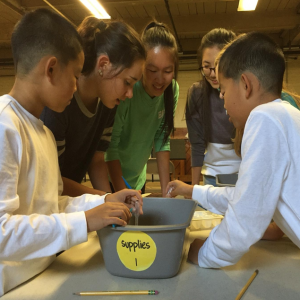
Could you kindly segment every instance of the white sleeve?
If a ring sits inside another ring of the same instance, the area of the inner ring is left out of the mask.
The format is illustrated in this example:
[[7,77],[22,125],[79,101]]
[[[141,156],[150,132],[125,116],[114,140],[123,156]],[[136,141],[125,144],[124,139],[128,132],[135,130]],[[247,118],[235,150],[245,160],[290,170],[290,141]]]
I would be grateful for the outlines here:
[[224,215],[228,207],[228,203],[233,197],[234,191],[234,187],[215,187],[211,185],[199,186],[201,185],[194,185],[192,196],[192,199],[198,201],[201,206],[210,211],[214,213]]
[[[0,123],[0,225],[0,261],[19,261],[50,256],[87,240],[87,228],[85,215],[82,210],[86,210],[103,203],[103,197],[92,195],[85,195],[75,198],[63,197],[59,198],[59,203],[52,205],[68,212],[59,214],[58,209],[49,210],[49,214],[37,214],[33,213],[28,215],[14,214],[20,208],[20,201],[24,201],[24,198],[20,199],[18,193],[20,167],[22,156],[22,141],[20,136],[14,128],[4,125]],[[52,201],[58,201],[57,197]]]
[[104,204],[104,199],[106,195],[101,196],[97,195],[85,194],[84,195],[76,197],[63,196],[59,196],[59,211],[62,212],[68,213],[84,211],[91,209],[99,205]]
[[[290,161],[286,138],[282,130],[274,120],[262,113],[257,112],[250,115],[246,124],[245,131],[242,143],[242,161],[239,172],[239,178],[232,194],[232,199],[228,198],[228,208],[220,225],[214,228],[199,252],[198,257],[199,266],[209,268],[215,268],[222,267],[236,263],[241,257],[245,253],[249,250],[250,246],[257,242],[263,235],[272,218],[278,202],[281,190],[282,183],[287,175]],[[208,188],[205,202],[206,201],[216,202],[225,197],[219,197],[214,189]]]

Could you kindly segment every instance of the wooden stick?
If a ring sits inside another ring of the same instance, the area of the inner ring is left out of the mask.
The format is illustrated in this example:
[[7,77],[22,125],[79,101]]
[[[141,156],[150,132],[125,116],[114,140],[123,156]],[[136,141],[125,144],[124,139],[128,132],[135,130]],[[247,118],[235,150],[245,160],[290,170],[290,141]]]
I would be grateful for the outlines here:
[[257,270],[255,270],[255,271],[249,279],[246,284],[239,293],[235,299],[236,300],[240,300],[243,295],[247,289],[250,285],[257,275],[259,271]]
[[146,290],[142,291],[102,291],[88,292],[84,292],[74,293],[74,295],[85,296],[104,296],[123,295],[157,295],[159,292],[155,290]]

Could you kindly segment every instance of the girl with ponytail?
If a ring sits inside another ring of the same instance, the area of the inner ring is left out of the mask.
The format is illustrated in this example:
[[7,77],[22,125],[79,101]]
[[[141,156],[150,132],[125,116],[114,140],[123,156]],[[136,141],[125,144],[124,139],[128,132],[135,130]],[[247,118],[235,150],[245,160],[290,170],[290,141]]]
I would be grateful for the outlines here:
[[112,135],[112,140],[106,155],[106,159],[112,183],[115,190],[120,190],[126,187],[123,178],[127,181],[132,188],[144,191],[146,179],[146,167],[147,161],[150,156],[153,144],[157,159],[159,173],[163,196],[165,196],[165,188],[169,180],[169,167],[170,135],[174,129],[174,114],[178,100],[179,88],[176,81],[178,70],[178,52],[175,38],[168,28],[163,24],[154,21],[147,25],[142,34],[142,41],[146,49],[147,55],[145,66],[141,80],[135,84],[132,99],[122,102],[118,108]]

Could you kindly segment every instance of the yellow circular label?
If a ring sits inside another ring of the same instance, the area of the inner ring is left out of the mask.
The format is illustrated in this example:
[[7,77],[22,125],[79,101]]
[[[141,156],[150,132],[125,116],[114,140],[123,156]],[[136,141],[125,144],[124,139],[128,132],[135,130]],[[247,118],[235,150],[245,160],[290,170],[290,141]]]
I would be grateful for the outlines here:
[[157,250],[156,245],[152,238],[147,234],[143,232],[137,231],[128,231],[121,234],[118,240],[116,248],[119,257],[124,266],[129,269],[133,271],[143,271],[149,268],[153,263],[156,257]]

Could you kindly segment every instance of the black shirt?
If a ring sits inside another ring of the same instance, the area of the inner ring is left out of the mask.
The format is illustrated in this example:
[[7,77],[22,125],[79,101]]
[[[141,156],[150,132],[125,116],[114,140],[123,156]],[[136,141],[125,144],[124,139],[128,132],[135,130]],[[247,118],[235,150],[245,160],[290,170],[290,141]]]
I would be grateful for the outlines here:
[[85,106],[76,91],[70,105],[66,107],[65,111],[61,113],[57,113],[46,107],[43,111],[40,118],[49,129],[53,132],[57,145],[61,175],[80,183],[88,170],[90,163],[96,151],[100,151],[105,152],[109,145],[117,106],[112,109],[108,108],[99,100],[95,113],[91,113]]

